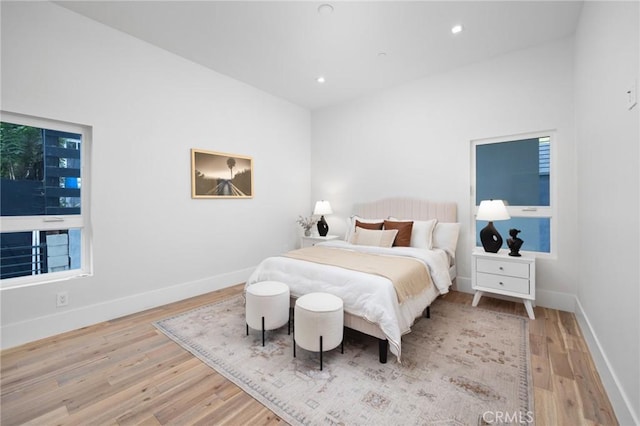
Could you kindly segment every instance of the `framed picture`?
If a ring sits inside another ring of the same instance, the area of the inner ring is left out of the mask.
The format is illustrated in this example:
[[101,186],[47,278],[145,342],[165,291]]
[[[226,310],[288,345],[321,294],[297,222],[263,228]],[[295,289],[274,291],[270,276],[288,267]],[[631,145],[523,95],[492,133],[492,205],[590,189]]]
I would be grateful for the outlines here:
[[191,149],[191,166],[192,198],[253,198],[253,161],[251,157],[196,149]]

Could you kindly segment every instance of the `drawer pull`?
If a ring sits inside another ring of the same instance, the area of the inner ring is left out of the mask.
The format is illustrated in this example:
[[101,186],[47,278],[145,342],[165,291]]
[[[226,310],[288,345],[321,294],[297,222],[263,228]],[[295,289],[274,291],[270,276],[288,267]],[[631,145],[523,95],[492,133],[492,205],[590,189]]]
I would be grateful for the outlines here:
[[504,283],[503,282],[499,282],[499,285],[504,286]]
[[501,265],[499,268],[500,271],[503,271],[504,269]]

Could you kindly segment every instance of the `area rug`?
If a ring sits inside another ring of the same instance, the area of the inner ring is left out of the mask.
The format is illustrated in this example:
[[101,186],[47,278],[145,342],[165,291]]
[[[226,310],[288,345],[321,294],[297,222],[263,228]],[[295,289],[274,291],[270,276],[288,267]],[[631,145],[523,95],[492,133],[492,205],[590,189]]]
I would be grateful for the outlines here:
[[351,425],[477,425],[509,420],[522,423],[533,423],[533,395],[528,346],[528,319],[438,300],[431,305],[431,318],[420,318],[402,341],[402,359],[400,363],[391,355],[387,364],[378,363],[378,340],[353,331],[345,333],[344,355],[339,348],[323,354],[323,371],[319,371],[319,354],[297,348],[297,358],[293,358],[292,335],[287,335],[287,327],[266,333],[266,342],[263,348],[260,330],[253,330],[246,336],[243,295],[202,307],[156,322],[156,327],[199,359],[236,384],[287,422],[294,425],[338,424]]

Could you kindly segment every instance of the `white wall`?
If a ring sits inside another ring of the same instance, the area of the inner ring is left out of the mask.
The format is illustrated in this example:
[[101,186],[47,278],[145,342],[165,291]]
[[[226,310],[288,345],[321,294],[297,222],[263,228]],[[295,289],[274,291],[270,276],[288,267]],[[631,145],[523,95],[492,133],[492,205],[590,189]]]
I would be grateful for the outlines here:
[[640,302],[639,197],[639,148],[640,134],[639,105],[629,111],[626,104],[627,90],[639,78],[640,44],[638,2],[585,2],[576,37],[576,63],[575,70],[578,179],[578,221],[580,230],[577,248],[579,254],[577,315],[598,364],[598,369],[616,410],[620,425],[640,424],[640,318],[638,306]]
[[538,305],[573,310],[576,290],[575,263],[576,216],[573,103],[573,38],[542,46],[520,51],[430,78],[423,79],[365,98],[312,113],[312,199],[330,199],[336,214],[328,218],[332,233],[344,231],[341,221],[351,213],[353,203],[393,196],[406,196],[456,202],[462,227],[457,253],[459,267],[458,289],[470,291],[470,251],[475,240],[471,234],[470,168],[471,140],[553,129],[557,131],[558,191],[558,250],[556,259],[540,259],[538,263]]
[[[2,110],[93,126],[91,182],[94,270],[92,277],[1,291],[2,348],[245,281],[253,267],[264,257],[294,247],[297,241],[296,214],[311,210],[309,191],[310,119],[308,111],[202,67],[50,3],[32,2],[2,3]],[[190,196],[190,147],[247,155],[254,158],[255,198],[247,200],[192,200]],[[55,309],[55,293],[69,291],[69,306]]]

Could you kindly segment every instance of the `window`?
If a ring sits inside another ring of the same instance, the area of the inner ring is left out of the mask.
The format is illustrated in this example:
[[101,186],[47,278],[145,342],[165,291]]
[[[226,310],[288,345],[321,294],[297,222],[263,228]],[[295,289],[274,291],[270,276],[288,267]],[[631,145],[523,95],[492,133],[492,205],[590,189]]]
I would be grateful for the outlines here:
[[[481,200],[490,199],[503,199],[512,219],[504,221],[497,221],[493,224],[505,240],[509,237],[509,229],[515,228],[521,231],[518,236],[524,240],[522,250],[526,251],[553,254],[554,184],[553,161],[553,131],[538,134],[524,135],[520,137],[505,138],[472,142],[472,180],[472,197],[476,212]],[[476,246],[481,246],[478,231],[487,224],[482,221],[475,221]]]
[[0,214],[2,218],[0,237],[0,278],[4,287],[71,277],[90,273],[90,257],[89,244],[90,238],[87,178],[90,129],[84,126],[3,112],[0,116]]

